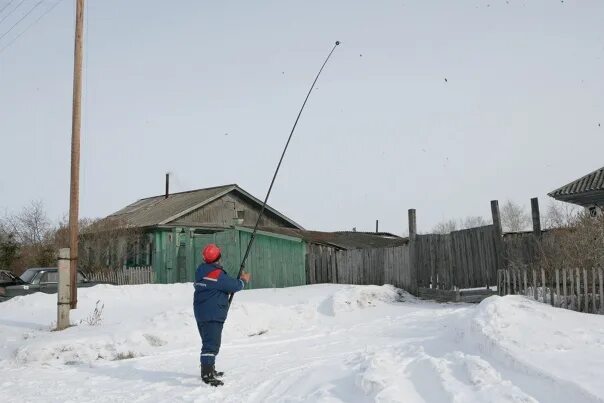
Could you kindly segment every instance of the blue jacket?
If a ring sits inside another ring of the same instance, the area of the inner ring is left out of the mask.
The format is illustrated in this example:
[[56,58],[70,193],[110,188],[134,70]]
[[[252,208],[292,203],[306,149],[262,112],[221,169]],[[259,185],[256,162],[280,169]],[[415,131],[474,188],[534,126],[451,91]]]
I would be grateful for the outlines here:
[[194,312],[197,322],[212,321],[224,322],[227,316],[229,294],[234,293],[243,289],[244,285],[243,281],[230,277],[222,267],[216,263],[209,264],[203,263],[196,269],[194,286],[195,290],[194,295]]

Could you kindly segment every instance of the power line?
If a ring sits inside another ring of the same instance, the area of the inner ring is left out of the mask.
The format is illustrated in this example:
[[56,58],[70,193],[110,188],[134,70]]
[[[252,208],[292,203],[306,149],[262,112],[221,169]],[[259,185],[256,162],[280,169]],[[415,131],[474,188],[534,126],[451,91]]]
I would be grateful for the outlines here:
[[[17,6],[10,11],[5,17],[0,20],[0,24],[3,22],[10,16],[23,4],[25,0],[21,0],[17,5]],[[12,1],[11,2],[12,4]]]
[[0,13],[1,13],[12,4],[15,0],[10,0],[1,10],[0,8]]
[[0,54],[1,54],[24,34],[35,25],[43,18],[48,14],[64,0],[59,0],[51,6],[32,23],[24,30],[21,32],[14,38],[4,46],[5,47],[0,48]]
[[1,40],[13,30],[16,26],[33,12],[36,8],[42,4],[44,0],[41,0],[24,15],[7,31],[1,36],[0,35],[0,40]]

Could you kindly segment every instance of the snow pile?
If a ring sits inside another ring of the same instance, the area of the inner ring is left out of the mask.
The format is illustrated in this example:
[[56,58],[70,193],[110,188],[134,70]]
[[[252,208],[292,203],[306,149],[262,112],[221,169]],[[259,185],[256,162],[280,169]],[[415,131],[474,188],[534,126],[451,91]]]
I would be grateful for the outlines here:
[[200,342],[192,310],[192,285],[99,286],[80,290],[78,309],[71,312],[73,327],[61,332],[51,332],[56,313],[56,295],[35,294],[0,303],[0,394],[6,402],[35,401],[62,402],[66,392],[76,401],[126,401],[159,402],[176,400],[207,402],[556,402],[601,402],[600,385],[604,369],[604,317],[557,309],[520,297],[491,297],[479,305],[422,302],[391,286],[355,286],[327,284],[301,287],[244,291],[236,295],[224,332],[222,348],[216,365],[226,372],[224,388],[214,389],[200,383],[198,361]]
[[573,390],[575,394],[574,400],[603,398],[601,383],[594,375],[604,375],[604,316],[580,313],[556,308],[519,296],[507,296],[503,298],[492,297],[482,302],[477,309],[469,327],[470,334],[482,352],[492,354],[509,365],[526,373],[546,377],[566,392]]
[[[96,360],[116,360],[152,354],[168,344],[168,340],[173,343],[197,343],[196,325],[189,309],[181,303],[190,299],[191,285],[186,285],[187,294],[182,284],[177,287],[164,287],[156,285],[121,287],[100,285],[92,288],[79,290],[78,310],[71,311],[71,322],[74,326],[61,332],[49,331],[56,326],[56,296],[39,293],[23,297],[17,297],[0,304],[0,328],[7,338],[0,351],[0,358],[16,365],[33,363],[60,364],[89,363]],[[89,324],[95,309],[102,307],[96,325]]]
[[372,308],[385,304],[399,302],[403,301],[403,296],[408,294],[390,285],[381,286],[369,285],[367,286],[349,286],[336,292],[325,300],[320,307],[320,312],[326,315],[334,316],[339,313],[350,312],[361,309]]

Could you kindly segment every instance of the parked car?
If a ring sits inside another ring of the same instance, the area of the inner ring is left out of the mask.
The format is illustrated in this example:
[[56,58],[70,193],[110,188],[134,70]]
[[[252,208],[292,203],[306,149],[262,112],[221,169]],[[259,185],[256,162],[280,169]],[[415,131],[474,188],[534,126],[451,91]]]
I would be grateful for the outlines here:
[[11,272],[7,270],[0,270],[0,301],[6,300],[5,293],[5,288],[9,286],[19,285],[26,284],[23,280],[16,276]]
[[[20,277],[20,283],[12,285],[3,286],[3,295],[0,296],[0,301],[8,299],[17,296],[31,294],[37,292],[42,292],[51,294],[57,292],[58,286],[58,268],[29,268]],[[111,283],[93,281],[89,280],[84,273],[78,271],[77,276],[77,288],[90,287],[100,284],[109,284]]]

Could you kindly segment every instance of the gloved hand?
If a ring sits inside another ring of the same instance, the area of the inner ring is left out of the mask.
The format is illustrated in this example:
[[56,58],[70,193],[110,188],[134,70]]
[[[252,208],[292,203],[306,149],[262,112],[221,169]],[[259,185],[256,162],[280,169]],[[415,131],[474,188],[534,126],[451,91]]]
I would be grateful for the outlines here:
[[247,283],[249,282],[251,278],[251,274],[247,272],[243,271],[241,274],[240,278],[245,282]]

